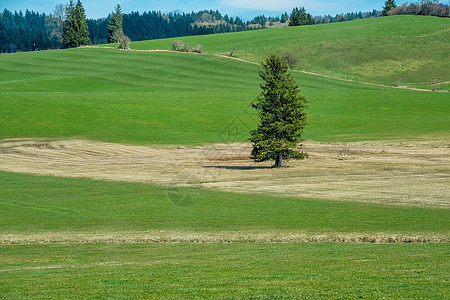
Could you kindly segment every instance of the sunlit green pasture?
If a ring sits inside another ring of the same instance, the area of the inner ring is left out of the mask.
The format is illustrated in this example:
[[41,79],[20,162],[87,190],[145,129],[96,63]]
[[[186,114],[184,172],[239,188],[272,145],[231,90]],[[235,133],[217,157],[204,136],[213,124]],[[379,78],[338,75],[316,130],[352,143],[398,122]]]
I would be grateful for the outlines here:
[[[228,243],[204,243],[202,239],[189,243],[146,243],[125,241],[141,232],[183,234],[197,234],[205,237],[221,232],[226,236],[239,233],[243,236],[271,233],[276,237],[291,232],[314,234],[397,234],[433,236],[448,236],[448,210],[442,209],[395,207],[252,195],[207,191],[200,191],[195,206],[178,207],[169,199],[166,188],[147,185],[0,173],[0,236],[5,239],[0,247],[0,293],[3,298],[130,298],[280,298],[326,299],[331,298],[388,298],[395,299],[414,298],[441,299],[448,297],[448,243],[376,244],[358,243],[254,243],[247,241]],[[68,243],[54,242],[50,239],[32,243],[36,235],[59,235],[63,238],[78,234],[94,238],[90,240],[73,239]],[[17,245],[7,241],[8,237],[22,236]],[[112,235],[109,241],[95,241],[95,237]],[[121,231],[124,242],[113,237]],[[193,192],[181,188],[179,192]]]
[[[381,298],[398,299],[413,298],[444,299],[449,297],[449,243],[374,244],[362,243],[301,243],[289,240],[289,236],[320,237],[373,237],[381,238],[398,236],[449,240],[449,209],[390,206],[263,195],[222,192],[202,189],[178,188],[132,183],[46,177],[0,172],[0,258],[0,298],[111,298],[120,299],[133,298],[331,299]],[[450,94],[408,90],[361,84],[296,72],[303,70],[359,81],[430,88],[429,80],[445,89],[449,67],[449,20],[443,18],[400,16],[334,24],[182,38],[193,46],[203,44],[206,53],[202,55],[176,53],[121,51],[112,49],[86,48],[0,55],[0,139],[31,137],[60,138],[83,138],[128,144],[169,144],[184,145],[245,141],[245,135],[255,124],[255,116],[249,105],[260,93],[257,65],[212,55],[216,53],[227,54],[230,48],[238,48],[237,56],[255,62],[274,52],[281,54],[290,49],[301,60],[293,74],[309,102],[309,124],[304,135],[306,139],[324,142],[341,142],[383,140],[406,141],[448,141],[450,137]],[[131,43],[134,49],[169,49],[173,39]],[[195,196],[194,206],[178,207],[174,197]],[[139,236],[158,236],[164,242],[181,237],[177,243],[143,242]],[[240,141],[221,133],[230,125],[239,132]]]
[[[259,93],[260,81],[256,65],[213,56],[175,53],[128,52],[109,49],[85,49],[77,49],[0,55],[0,138],[23,137],[49,137],[62,138],[79,137],[107,141],[138,144],[203,144],[213,142],[230,142],[219,135],[226,127],[238,118],[242,121],[244,131],[254,127],[254,113],[249,106]],[[318,141],[393,140],[403,139],[412,140],[448,139],[450,102],[448,93],[421,92],[362,85],[298,73],[293,73],[309,103],[309,124],[304,138]]]
[[0,245],[0,293],[4,299],[15,299],[19,298],[36,299],[48,298],[83,299],[109,298],[118,299],[141,298],[166,299],[296,299],[448,299],[449,269],[448,256],[449,248],[447,244],[399,244],[382,245],[364,244],[314,243],[310,244],[97,244]]
[[[179,38],[193,46],[200,44],[204,46],[204,51],[208,53],[229,54],[229,50],[235,48],[238,52],[235,56],[256,62],[260,62],[271,53],[283,54],[288,50],[299,59],[297,69],[315,72],[340,78],[345,78],[367,82],[375,82],[390,85],[405,85],[413,87],[421,86],[431,89],[432,83],[449,81],[450,57],[450,19],[444,18],[421,16],[393,16],[388,17],[360,20],[322,25],[279,28],[204,36],[183,37]],[[134,49],[170,49],[173,38],[159,40],[134,42],[130,45]]]
[[82,232],[92,233],[156,231],[172,231],[205,233],[218,232],[258,233],[277,232],[283,233],[300,232],[311,234],[338,234],[345,233],[372,234],[393,234],[433,236],[448,236],[448,226],[449,210],[436,208],[398,207],[356,203],[314,200],[221,192],[206,190],[195,190],[179,188],[178,194],[196,193],[195,205],[187,207],[176,206],[167,188],[143,184],[106,182],[91,180],[70,179],[25,175],[10,173],[0,173],[0,233]]

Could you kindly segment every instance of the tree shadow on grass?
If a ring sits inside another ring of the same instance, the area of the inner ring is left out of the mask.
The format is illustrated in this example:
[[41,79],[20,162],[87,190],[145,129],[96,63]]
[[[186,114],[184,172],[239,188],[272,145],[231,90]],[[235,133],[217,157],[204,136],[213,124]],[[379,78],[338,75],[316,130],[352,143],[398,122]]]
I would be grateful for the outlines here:
[[205,166],[205,168],[215,168],[219,169],[236,170],[258,170],[267,169],[271,169],[274,167],[270,166]]

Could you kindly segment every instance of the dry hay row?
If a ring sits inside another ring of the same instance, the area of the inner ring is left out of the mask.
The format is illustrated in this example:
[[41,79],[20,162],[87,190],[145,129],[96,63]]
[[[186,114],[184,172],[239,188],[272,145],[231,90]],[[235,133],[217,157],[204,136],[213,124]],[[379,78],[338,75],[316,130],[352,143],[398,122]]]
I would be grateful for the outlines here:
[[[103,262],[89,263],[75,265],[65,264],[64,265],[60,264],[47,265],[33,266],[26,266],[10,268],[0,269],[0,273],[6,273],[20,271],[27,271],[44,270],[67,269],[83,269],[102,266],[112,266],[117,267],[115,266],[134,265],[132,264],[141,266],[144,264],[141,262],[130,262],[112,261]],[[150,265],[147,262],[146,265]]]
[[51,244],[75,244],[98,243],[124,244],[127,243],[161,243],[166,244],[189,243],[204,244],[249,243],[262,243],[266,244],[275,243],[322,243],[327,242],[350,243],[370,243],[379,244],[402,243],[446,243],[450,242],[450,238],[442,236],[409,235],[393,234],[370,234],[350,233],[342,234],[338,233],[330,234],[284,233],[272,234],[274,233],[249,233],[245,232],[239,233],[235,232],[203,233],[175,232],[165,231],[167,232],[148,232],[138,233],[134,232],[100,233],[58,233],[18,234],[4,234],[0,235],[0,245],[7,245]]

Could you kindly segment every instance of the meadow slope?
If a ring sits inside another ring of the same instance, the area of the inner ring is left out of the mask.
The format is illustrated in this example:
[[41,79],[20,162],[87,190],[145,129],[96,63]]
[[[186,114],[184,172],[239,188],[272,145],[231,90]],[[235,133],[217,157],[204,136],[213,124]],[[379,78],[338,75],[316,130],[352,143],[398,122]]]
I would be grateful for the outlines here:
[[[192,54],[132,52],[104,49],[81,48],[75,49],[0,55],[0,138],[23,137],[79,137],[111,142],[142,144],[202,144],[246,141],[249,130],[255,126],[255,119],[250,104],[259,94],[260,79],[255,65],[219,57]],[[448,115],[450,108],[448,93],[432,93],[371,86],[337,80],[306,74],[295,73],[294,76],[309,101],[309,125],[305,133],[305,139],[327,142],[343,142],[367,140],[446,140],[449,136],[450,121]],[[223,134],[235,126],[239,133],[237,137]]]
[[[447,191],[449,169],[450,111],[449,93],[409,90],[357,83],[353,81],[371,81],[387,84],[410,81],[448,80],[448,19],[402,16],[335,24],[184,38],[193,45],[204,44],[206,55],[86,48],[0,55],[0,297],[8,299],[79,298],[243,299],[417,298],[440,299],[449,298],[449,207]],[[309,103],[309,123],[305,135],[312,158],[275,170],[268,164],[256,165],[249,160],[248,131],[255,126],[255,114],[249,106],[261,90],[256,63],[270,52],[294,51],[300,58],[299,69],[323,74],[293,73]],[[135,49],[169,49],[172,39],[132,43]],[[219,57],[235,46],[248,62]],[[322,75],[354,80],[348,81],[329,78]],[[380,64],[389,66],[381,71]]]
[[[291,52],[300,60],[296,69],[346,79],[367,82],[425,88],[441,88],[449,90],[450,84],[450,49],[450,19],[422,16],[408,16],[404,15],[319,25],[281,28],[204,36],[183,37],[179,38],[193,46],[202,44],[206,53],[228,54],[230,49],[235,48],[239,52],[234,56],[259,63],[272,52],[282,55],[287,51]],[[173,39],[134,42],[130,44],[133,49],[169,49]],[[431,84],[436,82],[441,84]]]

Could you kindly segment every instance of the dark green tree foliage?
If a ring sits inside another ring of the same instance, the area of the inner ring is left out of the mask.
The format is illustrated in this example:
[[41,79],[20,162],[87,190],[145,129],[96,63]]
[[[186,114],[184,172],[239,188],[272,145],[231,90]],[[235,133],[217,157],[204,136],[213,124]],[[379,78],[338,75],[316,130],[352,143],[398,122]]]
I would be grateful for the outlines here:
[[416,3],[409,3],[407,2],[390,10],[387,15],[401,15],[405,14],[418,15],[425,15],[443,17],[450,17],[450,6],[445,4],[439,3],[439,1],[433,0],[423,0]]
[[265,81],[261,85],[262,92],[252,106],[257,110],[260,123],[257,128],[251,132],[250,140],[253,144],[252,157],[256,162],[271,160],[275,160],[275,167],[281,167],[284,160],[306,158],[307,154],[296,150],[297,146],[302,140],[302,134],[306,124],[306,114],[307,102],[305,97],[299,95],[299,88],[292,76],[288,71],[288,67],[287,62],[276,55],[270,55],[262,64],[262,69],[259,70],[259,76]]
[[383,8],[382,13],[383,16],[387,16],[389,11],[395,8],[396,6],[397,8],[395,1],[396,0],[386,0],[386,1]]
[[87,19],[87,23],[90,35],[90,38],[93,44],[104,44],[108,43],[108,20],[103,18],[104,19]]
[[291,26],[314,25],[316,23],[310,14],[306,12],[305,8],[304,7],[296,8],[298,7],[294,8],[290,16],[289,23],[288,25]]
[[58,42],[54,39],[50,38],[46,23],[46,14],[39,14],[32,11],[26,10],[24,15],[21,11],[13,13],[5,9],[6,10],[0,11],[0,52],[7,53],[12,53],[20,51],[31,51],[58,48]]
[[53,13],[48,16],[45,17],[45,24],[47,28],[47,32],[49,35],[49,39],[51,39],[59,45],[62,46],[63,42],[63,27],[64,21],[63,21],[65,10],[64,6],[62,4],[58,4],[55,8],[53,12]]
[[[250,24],[260,25],[262,29],[266,27],[266,23],[268,20],[268,18],[263,15],[261,16],[259,16],[255,17],[251,22],[250,20]],[[269,21],[273,22],[272,20]]]
[[[238,17],[223,16],[217,11],[209,10],[196,13],[182,14],[176,13],[164,14],[160,12],[146,12],[142,14],[135,12],[123,15],[123,31],[133,41],[175,37],[243,31],[258,28],[253,24],[262,24],[265,16],[259,16],[250,21],[245,22]],[[49,16],[28,11],[12,13],[5,9],[0,15],[0,52],[6,52],[29,51],[60,48],[64,45],[61,40],[61,24],[63,17],[58,8]],[[421,4],[403,5],[392,10],[389,14],[420,14],[442,16],[449,16],[448,5],[440,4],[428,4],[435,1],[425,1]],[[90,40],[95,44],[103,44],[108,42],[108,32],[109,18],[87,19]],[[318,16],[313,19],[318,23],[329,23],[381,16],[381,11],[373,10],[372,12],[339,14],[335,16]],[[267,17],[267,22],[287,22],[289,14],[285,13],[280,17]],[[206,18],[211,24],[198,24]],[[73,10],[76,6],[72,1]],[[212,22],[222,20],[226,22]],[[410,7],[414,8],[412,13]]]
[[315,16],[314,19],[317,25],[318,24],[323,24],[354,20],[361,19],[380,17],[382,12],[380,11],[374,10],[371,12],[355,12],[343,14],[336,14],[334,17],[330,15],[320,16]]
[[65,20],[63,26],[63,41],[64,45],[66,48],[75,47],[77,46],[75,41],[76,39],[76,30],[75,9],[75,5],[73,1],[71,0],[67,6],[66,7],[66,11]]
[[85,10],[80,0],[78,0],[75,9],[75,16],[78,23],[77,40],[79,46],[84,45],[92,45],[91,41],[89,37],[89,31],[87,26],[86,15]]
[[85,45],[91,45],[91,41],[89,37],[89,32],[87,24],[85,11],[80,0],[78,0],[76,6],[71,0],[69,4],[66,8],[66,19],[63,26],[64,32],[64,38],[63,36],[64,46],[67,48],[77,47]]
[[123,20],[123,16],[121,8],[119,4],[117,4],[116,8],[115,6],[115,11],[110,15],[108,25],[108,42],[111,43],[118,42],[120,37],[123,36],[123,31],[122,26]]

